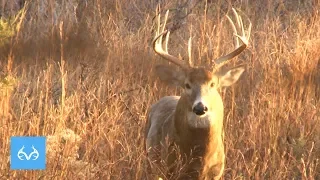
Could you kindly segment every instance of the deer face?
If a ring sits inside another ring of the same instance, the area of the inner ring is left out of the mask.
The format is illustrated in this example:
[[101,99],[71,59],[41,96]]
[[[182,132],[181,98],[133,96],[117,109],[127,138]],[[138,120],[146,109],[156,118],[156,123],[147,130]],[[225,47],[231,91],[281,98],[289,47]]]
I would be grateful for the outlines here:
[[218,92],[218,88],[229,86],[235,83],[239,78],[244,71],[245,70],[243,66],[240,66],[224,71],[219,70],[213,71],[208,70],[202,67],[194,67],[184,71],[176,71],[174,68],[167,66],[160,65],[156,67],[156,73],[160,79],[168,84],[183,87],[185,92],[183,96],[187,96],[189,107],[194,114],[198,116],[204,116],[208,112],[214,111],[215,106],[215,102],[217,98],[221,98]]
[[[153,42],[152,42],[154,51],[163,58],[180,67],[184,71],[176,71],[169,67],[165,66],[157,66],[156,71],[160,79],[170,84],[177,85],[184,88],[185,92],[182,96],[189,101],[183,106],[189,109],[186,111],[194,113],[197,118],[205,116],[208,112],[212,112],[213,109],[222,109],[220,112],[223,112],[223,106],[218,90],[219,88],[231,85],[236,82],[244,71],[244,66],[239,66],[225,71],[220,68],[233,58],[237,56],[247,48],[251,30],[251,22],[247,33],[245,32],[241,18],[233,8],[234,15],[237,19],[238,26],[236,26],[230,18],[226,16],[233,28],[234,32],[237,37],[235,43],[236,49],[226,55],[220,57],[214,61],[215,66],[213,72],[202,67],[194,67],[192,64],[191,37],[188,42],[188,49],[189,59],[188,64],[180,58],[174,56],[168,53],[168,45],[170,33],[170,30],[165,30],[167,20],[169,11],[167,11],[164,22],[164,24],[161,28],[160,12],[157,20],[158,27]],[[242,35],[239,35],[237,31],[237,27],[241,29]],[[240,45],[239,40],[241,40],[242,45]],[[165,44],[165,48],[163,48],[163,44]]]

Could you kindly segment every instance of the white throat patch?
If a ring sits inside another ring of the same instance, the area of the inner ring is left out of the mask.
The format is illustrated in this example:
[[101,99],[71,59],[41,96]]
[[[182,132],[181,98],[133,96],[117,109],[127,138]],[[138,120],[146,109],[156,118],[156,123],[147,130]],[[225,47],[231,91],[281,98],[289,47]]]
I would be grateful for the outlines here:
[[188,112],[187,117],[187,119],[188,125],[194,128],[207,128],[214,124],[213,120],[215,119],[214,114],[209,112],[208,111],[205,115],[199,116],[192,112]]

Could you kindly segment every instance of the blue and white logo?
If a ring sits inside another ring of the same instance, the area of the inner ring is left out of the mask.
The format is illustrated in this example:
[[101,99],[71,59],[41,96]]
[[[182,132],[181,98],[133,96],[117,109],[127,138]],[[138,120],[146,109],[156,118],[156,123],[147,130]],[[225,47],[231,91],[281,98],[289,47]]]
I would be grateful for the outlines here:
[[17,155],[20,160],[37,160],[39,156],[39,154],[37,150],[37,148],[36,150],[32,144],[33,153],[32,151],[29,155],[26,153],[24,151],[25,146],[22,147],[19,151]]
[[11,159],[10,168],[14,170],[44,170],[46,166],[46,138],[42,136],[34,137],[30,136],[19,136],[21,137],[15,136],[17,137],[11,137],[10,142],[11,147],[10,150],[10,157]]

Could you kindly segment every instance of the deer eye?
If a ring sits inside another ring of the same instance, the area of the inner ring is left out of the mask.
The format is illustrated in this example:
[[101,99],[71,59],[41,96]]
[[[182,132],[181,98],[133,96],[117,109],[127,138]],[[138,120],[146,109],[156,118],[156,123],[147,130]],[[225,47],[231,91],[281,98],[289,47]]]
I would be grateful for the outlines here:
[[210,85],[210,87],[214,87],[215,85],[215,83],[213,81]]
[[186,89],[190,89],[192,87],[187,83],[186,82],[185,87]]

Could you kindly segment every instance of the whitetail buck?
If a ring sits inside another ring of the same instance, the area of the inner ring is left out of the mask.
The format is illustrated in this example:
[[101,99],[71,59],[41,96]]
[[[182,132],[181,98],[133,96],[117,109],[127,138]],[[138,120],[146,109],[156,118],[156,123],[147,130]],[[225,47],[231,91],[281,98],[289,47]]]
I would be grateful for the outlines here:
[[[251,22],[247,32],[245,32],[241,18],[233,8],[233,12],[237,20],[236,26],[231,19],[227,16],[227,18],[231,24],[236,37],[236,47],[234,51],[229,54],[215,60],[215,66],[209,67],[198,67],[192,66],[190,62],[191,54],[190,48],[191,40],[189,40],[189,63],[185,63],[180,58],[170,55],[167,50],[167,46],[169,38],[169,31],[165,29],[168,13],[166,15],[163,27],[161,29],[160,14],[158,17],[158,29],[153,44],[154,51],[159,55],[174,64],[180,67],[183,71],[176,71],[173,67],[161,65],[156,66],[156,74],[164,82],[182,87],[184,91],[181,96],[167,96],[162,98],[151,107],[148,113],[146,128],[146,147],[149,159],[156,162],[165,161],[172,174],[176,171],[175,166],[175,162],[180,154],[184,162],[191,159],[185,167],[185,173],[173,176],[179,179],[220,179],[223,173],[225,162],[224,146],[223,137],[224,137],[223,124],[224,109],[222,99],[218,91],[219,88],[230,86],[236,82],[245,70],[244,66],[239,66],[226,70],[222,70],[222,66],[231,59],[239,54],[246,49],[250,35],[251,27]],[[237,28],[241,30],[242,35],[238,35]],[[163,49],[163,41],[165,35],[165,49]],[[240,47],[238,39],[242,42]]]

